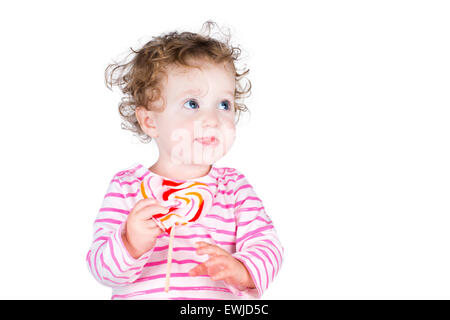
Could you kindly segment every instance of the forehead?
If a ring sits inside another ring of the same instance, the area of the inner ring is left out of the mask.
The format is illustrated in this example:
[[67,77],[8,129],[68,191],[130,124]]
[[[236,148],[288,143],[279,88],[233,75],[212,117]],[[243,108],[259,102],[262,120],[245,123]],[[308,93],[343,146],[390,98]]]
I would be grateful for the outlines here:
[[235,83],[234,71],[229,63],[215,63],[202,61],[198,62],[190,62],[190,66],[184,66],[172,64],[166,67],[166,87],[176,91],[183,90],[190,88],[194,89],[199,87],[210,86],[214,86],[220,88],[233,89],[234,91]]

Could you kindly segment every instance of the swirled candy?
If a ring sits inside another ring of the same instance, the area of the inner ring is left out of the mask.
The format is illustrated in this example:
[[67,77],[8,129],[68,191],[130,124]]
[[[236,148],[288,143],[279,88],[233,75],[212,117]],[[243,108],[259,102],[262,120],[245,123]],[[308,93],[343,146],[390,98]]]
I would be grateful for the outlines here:
[[208,212],[212,205],[213,196],[207,184],[193,181],[187,181],[179,182],[155,176],[151,176],[149,179],[141,182],[141,193],[144,198],[155,198],[161,205],[169,208],[169,212],[164,214],[155,214],[153,218],[160,228],[169,234],[173,225],[186,225],[197,220],[201,216],[202,212]]

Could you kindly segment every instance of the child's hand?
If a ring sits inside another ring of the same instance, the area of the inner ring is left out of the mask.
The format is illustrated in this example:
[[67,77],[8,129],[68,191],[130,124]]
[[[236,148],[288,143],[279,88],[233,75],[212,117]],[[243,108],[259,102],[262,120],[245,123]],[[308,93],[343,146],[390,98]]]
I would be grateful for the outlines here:
[[159,205],[157,201],[153,199],[143,199],[138,202],[129,214],[127,218],[124,234],[122,236],[122,240],[127,250],[133,258],[137,259],[143,254],[153,248],[156,242],[156,238],[163,232],[152,219],[152,215],[159,213],[166,213],[170,210]]
[[232,255],[223,249],[215,245],[209,244],[205,242],[196,242],[197,250],[198,255],[208,254],[210,258],[205,262],[198,265],[189,271],[190,276],[206,275],[210,276],[212,280],[223,280],[227,283],[241,290],[248,288],[254,288],[255,286],[251,277],[247,269],[242,262],[233,257]]

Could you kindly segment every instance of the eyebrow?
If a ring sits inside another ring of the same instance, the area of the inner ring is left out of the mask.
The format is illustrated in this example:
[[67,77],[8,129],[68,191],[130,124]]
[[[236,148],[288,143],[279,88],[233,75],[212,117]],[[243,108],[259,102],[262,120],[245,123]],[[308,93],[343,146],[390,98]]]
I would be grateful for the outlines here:
[[233,97],[234,97],[234,92],[230,91],[225,91],[224,93],[229,95]]
[[189,89],[185,91],[184,91],[177,96],[179,98],[180,98],[186,95],[191,94],[198,94],[199,92],[199,90],[193,89]]
[[[185,91],[184,91],[177,96],[178,99],[186,95],[192,94],[196,95],[198,94],[200,90],[196,89],[189,89]],[[232,96],[230,97],[234,97],[234,92],[230,91],[224,91],[223,94],[226,94]]]

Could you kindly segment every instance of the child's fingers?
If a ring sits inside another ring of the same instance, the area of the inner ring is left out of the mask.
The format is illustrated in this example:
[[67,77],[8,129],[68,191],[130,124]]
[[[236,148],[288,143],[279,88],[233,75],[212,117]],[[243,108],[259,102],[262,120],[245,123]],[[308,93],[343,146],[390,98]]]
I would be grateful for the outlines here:
[[157,236],[163,233],[163,230],[157,225],[153,219],[148,219],[150,220],[146,220],[148,230],[153,231]]
[[219,247],[215,245],[210,244],[205,242],[197,242],[196,245],[197,248],[196,253],[200,255],[207,254],[211,256],[223,255],[228,254],[228,252]]
[[190,270],[189,273],[190,276],[194,276],[207,275],[208,273],[208,271],[204,263],[202,263],[198,265]]
[[205,265],[208,269],[220,269],[229,268],[232,262],[233,261],[230,261],[229,257],[224,255],[219,255],[221,256],[215,256],[209,259],[204,263]]
[[227,268],[220,271],[213,275],[211,275],[211,279],[215,281],[222,280],[224,280],[232,277],[233,275],[233,274],[232,270]]
[[197,241],[199,242],[195,242],[195,246],[198,250],[198,248],[210,245],[209,243],[202,241]]
[[158,204],[157,200],[155,199],[149,198],[145,198],[147,199],[142,199],[136,203],[136,204],[132,211],[134,213],[136,213],[146,206]]
[[156,237],[160,235],[163,231],[155,224],[155,226],[154,227],[150,227],[148,228],[149,232],[149,235],[152,237]]
[[212,280],[223,280],[232,276],[233,271],[230,262],[229,258],[226,256],[216,256],[211,258],[205,262],[200,264],[189,271],[189,274],[192,276],[206,275],[210,276]]
[[156,204],[148,206],[147,206],[143,208],[136,213],[136,216],[141,220],[146,220],[150,219],[153,215],[158,214],[165,214],[169,212],[169,208],[164,207]]
[[155,221],[155,220],[150,218],[150,219],[145,220],[145,224],[148,228],[152,229],[153,228],[158,228],[160,229],[156,222]]

